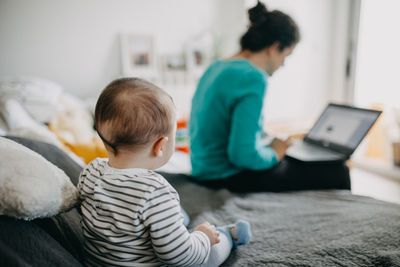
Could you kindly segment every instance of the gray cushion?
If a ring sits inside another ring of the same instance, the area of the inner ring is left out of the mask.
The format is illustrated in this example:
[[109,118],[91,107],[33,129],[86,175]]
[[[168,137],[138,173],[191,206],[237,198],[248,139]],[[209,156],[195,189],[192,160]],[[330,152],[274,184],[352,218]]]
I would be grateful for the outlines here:
[[[79,261],[81,261],[83,256],[83,236],[80,225],[81,216],[78,208],[74,208],[68,212],[64,212],[50,218],[38,219],[31,221],[34,223],[45,231],[63,247],[72,254],[71,255]],[[70,177],[71,181],[74,185],[77,185],[78,179],[82,168],[64,152],[60,149],[53,145],[46,143],[25,138],[5,136],[31,149],[41,155],[48,160],[61,169]]]
[[83,265],[64,248],[50,235],[40,227],[34,223],[31,222],[3,216],[0,216],[0,266],[81,266]]

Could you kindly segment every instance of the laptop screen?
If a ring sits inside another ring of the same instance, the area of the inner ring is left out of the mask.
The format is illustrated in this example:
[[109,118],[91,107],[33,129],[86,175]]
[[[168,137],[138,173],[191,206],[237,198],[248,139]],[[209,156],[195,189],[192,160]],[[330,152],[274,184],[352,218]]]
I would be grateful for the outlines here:
[[305,140],[320,144],[327,147],[349,154],[353,153],[364,137],[380,115],[381,111],[357,108],[349,106],[333,104],[329,104],[315,124],[306,136]]

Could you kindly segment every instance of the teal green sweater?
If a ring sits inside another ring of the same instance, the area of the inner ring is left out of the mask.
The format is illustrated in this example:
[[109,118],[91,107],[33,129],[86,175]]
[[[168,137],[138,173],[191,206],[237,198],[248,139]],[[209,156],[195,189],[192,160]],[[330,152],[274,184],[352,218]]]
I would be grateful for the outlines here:
[[200,80],[192,101],[192,106],[189,125],[190,130],[192,174],[197,180],[210,180],[228,177],[246,169],[259,170],[271,168],[279,162],[274,150],[262,144],[263,127],[262,116],[263,101],[267,85],[267,74],[256,67],[246,60],[231,60],[229,61],[216,61],[207,69]]

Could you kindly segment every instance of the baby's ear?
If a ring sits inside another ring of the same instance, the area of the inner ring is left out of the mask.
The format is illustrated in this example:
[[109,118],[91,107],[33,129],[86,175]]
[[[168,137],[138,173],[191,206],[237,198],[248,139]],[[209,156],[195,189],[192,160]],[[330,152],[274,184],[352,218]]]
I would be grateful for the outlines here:
[[164,146],[168,140],[168,137],[164,137],[166,136],[160,138],[154,143],[153,148],[153,155],[156,157],[161,157],[163,156],[163,152]]

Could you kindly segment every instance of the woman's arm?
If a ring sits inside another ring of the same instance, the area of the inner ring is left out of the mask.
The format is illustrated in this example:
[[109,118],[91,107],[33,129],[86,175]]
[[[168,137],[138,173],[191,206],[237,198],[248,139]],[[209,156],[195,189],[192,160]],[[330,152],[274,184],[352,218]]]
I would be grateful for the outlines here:
[[230,133],[228,147],[228,157],[232,164],[243,168],[255,170],[267,169],[275,166],[278,162],[278,155],[271,147],[265,146],[261,143],[263,132],[261,121],[261,114],[263,106],[263,101],[266,88],[266,81],[260,73],[253,72],[249,74],[244,74],[238,86],[238,91],[243,93],[238,95],[236,101],[232,104],[231,123]]
[[228,157],[232,164],[243,168],[255,170],[266,169],[273,167],[278,163],[278,157],[275,151],[271,148],[261,144],[262,130],[259,123],[262,107],[262,97],[256,94],[252,94],[244,97],[236,104],[232,114],[231,128],[230,132],[228,150]]

